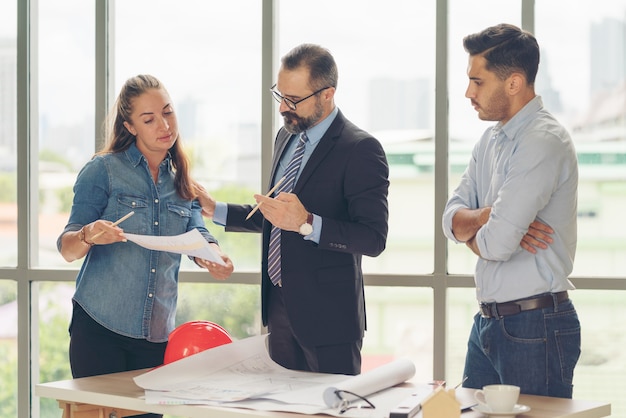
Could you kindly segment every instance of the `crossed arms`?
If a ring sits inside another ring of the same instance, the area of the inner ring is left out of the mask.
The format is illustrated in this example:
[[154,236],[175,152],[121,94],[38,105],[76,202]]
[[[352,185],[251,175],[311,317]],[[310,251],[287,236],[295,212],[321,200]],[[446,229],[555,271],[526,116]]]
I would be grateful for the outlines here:
[[[476,255],[481,256],[478,246],[475,240],[476,234],[480,228],[488,222],[491,211],[491,207],[483,207],[485,208],[474,209],[460,208],[454,215],[452,221],[452,230],[456,238],[460,241],[464,242]],[[545,224],[535,220],[530,224],[527,232],[522,238],[520,242],[520,246],[527,251],[536,255],[538,249],[546,249],[553,241],[551,236],[554,232],[552,228]]]

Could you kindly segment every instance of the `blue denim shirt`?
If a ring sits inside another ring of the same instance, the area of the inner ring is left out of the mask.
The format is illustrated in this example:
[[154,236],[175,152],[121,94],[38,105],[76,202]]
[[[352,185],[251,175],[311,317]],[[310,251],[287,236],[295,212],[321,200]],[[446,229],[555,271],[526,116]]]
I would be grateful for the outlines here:
[[[76,278],[76,289],[73,299],[95,320],[109,330],[128,337],[146,339],[152,342],[166,342],[175,324],[180,254],[148,250],[129,241],[91,247]],[[168,236],[182,234],[196,227],[209,242],[217,242],[205,227],[199,203],[181,198],[174,188],[174,174],[169,156],[160,164],[157,184],[153,182],[147,162],[134,143],[126,152],[96,156],[84,166],[78,175],[74,188],[74,199],[68,224],[62,233],[79,230],[82,226],[99,219],[114,221],[134,210],[134,215],[119,225],[127,233],[147,235]],[[56,247],[61,248],[61,236]]]

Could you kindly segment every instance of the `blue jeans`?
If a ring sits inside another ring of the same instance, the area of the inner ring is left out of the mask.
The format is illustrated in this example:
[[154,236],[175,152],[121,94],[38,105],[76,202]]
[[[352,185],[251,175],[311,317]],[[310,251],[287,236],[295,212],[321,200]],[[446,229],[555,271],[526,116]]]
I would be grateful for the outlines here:
[[557,305],[542,309],[526,311],[513,315],[497,318],[484,318],[478,313],[474,318],[474,322],[469,338],[464,375],[468,377],[463,386],[473,388],[481,388],[486,385],[499,383],[516,385],[521,388],[521,393],[566,398],[572,398],[574,368],[580,356],[581,329],[577,314],[571,299]]

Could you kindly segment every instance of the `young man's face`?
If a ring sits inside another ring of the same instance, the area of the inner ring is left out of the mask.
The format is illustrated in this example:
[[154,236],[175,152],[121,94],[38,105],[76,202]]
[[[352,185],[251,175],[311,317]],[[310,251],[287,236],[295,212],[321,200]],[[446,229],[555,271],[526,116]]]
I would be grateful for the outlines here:
[[475,56],[469,56],[469,60],[467,73],[469,78],[469,82],[465,96],[470,99],[473,106],[478,113],[478,117],[482,120],[489,121],[500,121],[505,124],[512,117],[510,99],[506,90],[507,80],[502,80],[493,72],[486,69],[487,60],[481,55]]

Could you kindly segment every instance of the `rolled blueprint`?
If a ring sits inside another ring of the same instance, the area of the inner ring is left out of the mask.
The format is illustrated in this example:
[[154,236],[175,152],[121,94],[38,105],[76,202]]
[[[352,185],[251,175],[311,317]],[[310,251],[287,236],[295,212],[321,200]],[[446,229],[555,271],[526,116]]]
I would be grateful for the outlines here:
[[345,392],[341,394],[342,398],[338,397],[336,391],[345,391],[356,394],[362,397],[366,397],[374,393],[391,387],[407,381],[415,375],[415,365],[409,360],[404,358],[400,358],[372,370],[356,376],[351,377],[325,389],[323,396],[325,404],[331,408],[336,408],[342,403],[342,399],[350,401],[359,399]]

